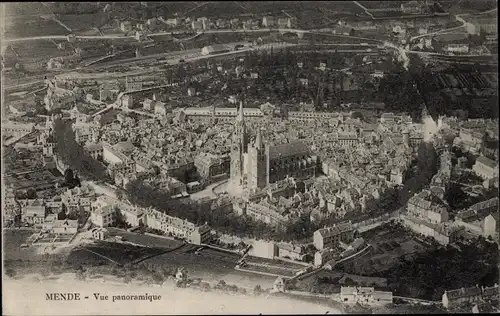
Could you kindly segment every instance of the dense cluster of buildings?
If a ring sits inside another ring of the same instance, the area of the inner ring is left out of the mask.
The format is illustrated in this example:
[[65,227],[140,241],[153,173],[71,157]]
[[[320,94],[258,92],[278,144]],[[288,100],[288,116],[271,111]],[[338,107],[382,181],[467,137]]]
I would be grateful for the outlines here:
[[355,254],[367,246],[365,242],[362,238],[355,238],[355,230],[350,221],[348,222],[343,222],[333,226],[321,228],[314,232],[313,237],[313,244],[317,251],[314,256],[314,266],[321,266],[330,269],[335,265],[337,261],[347,258]]
[[466,304],[470,304],[479,303],[487,301],[497,301],[500,297],[500,292],[499,287],[496,283],[493,287],[481,287],[477,286],[446,291],[445,292],[442,297],[442,303],[445,308],[452,309],[460,306]]
[[354,305],[358,304],[366,306],[381,306],[393,303],[393,296],[392,292],[386,291],[378,291],[371,287],[346,287],[342,286],[340,290],[340,299],[343,304]]
[[119,200],[105,196],[101,196],[92,202],[92,209],[90,219],[92,223],[99,227],[106,227],[116,225],[120,219],[132,227],[144,226],[162,232],[163,234],[185,240],[190,243],[199,244],[203,243],[210,239],[210,229],[205,225],[198,226],[192,223],[182,219],[170,216],[164,213],[151,208],[145,209],[140,208]]

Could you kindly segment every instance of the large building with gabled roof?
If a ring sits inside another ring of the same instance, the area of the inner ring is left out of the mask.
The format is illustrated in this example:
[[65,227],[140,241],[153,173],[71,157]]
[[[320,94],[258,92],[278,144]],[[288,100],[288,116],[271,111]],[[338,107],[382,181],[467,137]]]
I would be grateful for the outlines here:
[[247,129],[245,123],[243,102],[240,102],[240,107],[236,117],[235,126],[232,138],[230,174],[230,183],[232,188],[256,190],[254,189],[262,189],[273,183],[289,178],[294,178],[300,180],[305,180],[315,177],[319,162],[318,157],[312,154],[310,149],[306,144],[299,140],[295,140],[287,143],[274,146],[266,143],[259,129],[257,132],[254,141],[250,141]]

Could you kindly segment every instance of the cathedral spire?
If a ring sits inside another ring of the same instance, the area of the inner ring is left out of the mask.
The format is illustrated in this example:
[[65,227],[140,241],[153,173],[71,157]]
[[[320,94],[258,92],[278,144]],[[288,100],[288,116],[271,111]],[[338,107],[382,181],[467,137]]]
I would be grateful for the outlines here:
[[242,122],[244,121],[243,106],[243,102],[244,101],[240,100],[240,105],[237,116],[237,121],[241,121]]
[[263,147],[263,143],[262,139],[261,130],[259,129],[258,128],[256,137],[255,142],[255,148],[260,149]]

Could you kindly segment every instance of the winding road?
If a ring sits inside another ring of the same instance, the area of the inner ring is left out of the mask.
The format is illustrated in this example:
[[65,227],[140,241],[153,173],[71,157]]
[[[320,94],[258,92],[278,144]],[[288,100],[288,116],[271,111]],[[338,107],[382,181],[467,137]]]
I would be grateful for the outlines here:
[[[462,17],[471,16],[474,14],[461,14],[455,15],[456,20],[462,23],[460,26],[453,27],[426,34],[419,35],[414,37],[410,38],[410,42],[412,42],[417,39],[424,37],[433,36],[435,35],[446,34],[464,27],[468,26],[469,22],[468,22]],[[497,11],[497,8],[490,10],[476,14],[475,13],[474,16],[478,16],[491,13]]]

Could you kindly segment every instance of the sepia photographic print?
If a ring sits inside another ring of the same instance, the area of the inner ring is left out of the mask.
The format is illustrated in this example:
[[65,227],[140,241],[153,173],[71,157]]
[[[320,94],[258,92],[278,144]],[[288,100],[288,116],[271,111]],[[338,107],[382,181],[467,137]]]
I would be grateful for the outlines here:
[[496,0],[419,0],[415,1],[221,1],[107,2],[13,2],[1,4],[1,97],[2,315],[38,315],[333,314],[442,314],[499,312],[499,234],[498,13]]

